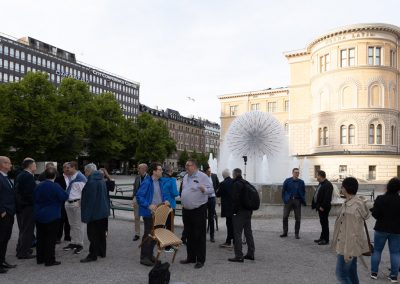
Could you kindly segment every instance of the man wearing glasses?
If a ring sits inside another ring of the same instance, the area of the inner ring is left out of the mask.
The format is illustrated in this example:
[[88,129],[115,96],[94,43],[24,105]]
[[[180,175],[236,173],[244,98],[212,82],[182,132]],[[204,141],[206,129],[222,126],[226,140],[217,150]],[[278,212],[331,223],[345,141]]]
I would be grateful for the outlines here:
[[183,217],[184,229],[187,235],[187,258],[179,262],[183,264],[195,263],[195,268],[197,269],[204,266],[206,255],[206,222],[208,198],[214,193],[214,188],[208,176],[200,171],[198,169],[197,161],[193,159],[189,159],[186,164],[187,176],[186,174],[182,181],[182,188],[181,199],[183,208],[182,213]]
[[282,194],[282,198],[284,203],[283,224],[283,234],[280,235],[281,238],[288,236],[288,218],[292,210],[294,210],[295,218],[295,238],[300,240],[299,234],[301,218],[301,205],[306,206],[305,195],[305,185],[304,181],[299,178],[299,173],[300,173],[298,168],[293,168],[292,173],[292,177],[286,179],[283,184]]

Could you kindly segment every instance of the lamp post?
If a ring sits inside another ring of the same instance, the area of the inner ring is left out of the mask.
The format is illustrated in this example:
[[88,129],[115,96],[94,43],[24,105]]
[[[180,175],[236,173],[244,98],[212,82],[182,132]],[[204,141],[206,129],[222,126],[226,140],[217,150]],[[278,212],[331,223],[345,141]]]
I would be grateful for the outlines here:
[[243,175],[245,180],[246,178],[246,172],[247,160],[247,156],[242,156],[242,157],[244,161],[244,174]]

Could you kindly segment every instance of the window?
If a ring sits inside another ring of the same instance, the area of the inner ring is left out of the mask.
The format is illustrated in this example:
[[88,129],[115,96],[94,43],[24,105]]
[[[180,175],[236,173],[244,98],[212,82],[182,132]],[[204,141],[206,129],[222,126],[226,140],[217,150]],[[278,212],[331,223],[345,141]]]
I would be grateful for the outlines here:
[[14,62],[10,61],[10,65],[8,66],[10,66],[10,70],[14,70]]
[[392,67],[396,67],[397,63],[396,52],[395,50],[390,50],[390,66]]
[[323,72],[329,71],[330,63],[330,59],[329,54],[324,54],[326,55],[320,56],[320,70],[321,74]]
[[368,179],[371,180],[375,180],[376,178],[376,167],[375,165],[371,165],[369,166],[368,175]]
[[32,58],[32,63],[35,64],[37,63],[37,58],[34,54]]
[[370,107],[381,107],[382,103],[381,97],[381,87],[378,85],[374,85],[370,87],[369,92],[369,101]]
[[328,129],[329,128],[325,127],[323,129],[323,145],[328,145]]
[[395,145],[396,141],[396,130],[395,126],[391,126],[391,144],[394,145]]
[[15,52],[15,56],[18,60],[20,57],[20,52],[21,51],[17,50]]
[[236,116],[237,114],[237,108],[239,107],[235,106],[230,106],[230,116]]
[[30,62],[32,61],[32,57],[31,54],[27,54],[27,61]]
[[[9,54],[9,50],[8,46],[4,46],[4,54],[7,55]],[[8,82],[8,77],[7,80]]]
[[349,48],[351,49],[344,49],[340,51],[341,61],[341,67],[355,66],[355,49],[353,48]]
[[343,124],[340,128],[340,143],[343,144],[347,144],[347,127],[344,125]]
[[21,69],[21,73],[25,73],[25,66],[21,64],[20,69]]
[[[0,54],[4,53],[3,52],[3,47],[0,43]],[[0,79],[1,81],[1,77]]]
[[368,64],[371,65],[381,65],[381,47],[368,47]]
[[276,102],[268,102],[268,104],[267,111],[271,113],[276,112]]
[[25,60],[25,52],[23,51],[21,51],[21,60]]
[[326,127],[322,127],[324,128],[319,128],[318,133],[319,146],[328,145],[328,128]]
[[382,125],[380,124],[378,124],[376,128],[376,143],[378,144],[382,144]]
[[10,48],[10,56],[13,57],[14,57],[14,48]]
[[348,140],[349,138],[348,143],[351,144],[355,144],[355,126],[351,124],[350,123],[348,130]]
[[4,60],[3,67],[6,69],[8,69],[8,60]]
[[289,111],[289,102],[290,101],[286,100],[284,102],[284,111],[287,112]]
[[251,104],[251,110],[254,111],[258,111],[260,108],[260,104],[258,103],[254,104]]
[[375,128],[374,124],[370,124],[369,127],[369,144],[374,144],[375,142]]
[[339,165],[339,174],[346,174],[347,172],[347,165]]

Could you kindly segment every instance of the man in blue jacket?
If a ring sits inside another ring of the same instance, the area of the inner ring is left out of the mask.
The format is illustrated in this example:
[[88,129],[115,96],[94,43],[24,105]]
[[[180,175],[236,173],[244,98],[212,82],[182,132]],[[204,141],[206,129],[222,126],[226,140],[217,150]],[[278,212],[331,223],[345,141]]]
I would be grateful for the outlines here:
[[305,195],[305,186],[304,181],[299,178],[300,173],[298,168],[293,168],[292,173],[292,177],[286,179],[283,184],[282,193],[282,198],[284,203],[283,224],[283,233],[279,236],[283,238],[288,236],[288,218],[290,214],[291,210],[294,210],[295,218],[295,239],[300,239],[299,234],[301,218],[301,205],[306,206]]
[[153,226],[152,212],[156,209],[158,205],[164,202],[169,206],[168,197],[162,189],[162,185],[159,181],[162,175],[162,167],[160,163],[153,163],[150,167],[151,177],[147,176],[140,186],[136,196],[137,201],[140,207],[139,210],[139,214],[143,217],[144,225],[144,234],[142,238],[141,252],[140,259],[140,263],[147,266],[151,266],[154,265],[155,257],[154,259],[153,253],[155,241],[146,237],[151,233]]
[[90,243],[88,256],[80,261],[82,263],[96,261],[98,256],[102,257],[106,257],[106,239],[107,221],[109,214],[109,203],[107,193],[107,188],[101,172],[97,170],[96,164],[91,163],[85,166],[85,174],[88,179],[82,190],[81,201],[81,218],[82,222],[87,224],[87,235]]

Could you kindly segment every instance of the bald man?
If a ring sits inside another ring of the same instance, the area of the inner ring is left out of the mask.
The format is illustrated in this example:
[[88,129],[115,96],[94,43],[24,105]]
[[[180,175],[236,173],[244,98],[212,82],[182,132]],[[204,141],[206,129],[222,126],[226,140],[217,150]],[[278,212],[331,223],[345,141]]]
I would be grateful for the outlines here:
[[0,156],[0,273],[6,273],[7,269],[16,267],[16,265],[12,265],[6,262],[5,257],[6,252],[9,239],[10,239],[14,222],[14,217],[16,210],[14,186],[7,174],[11,170],[12,166],[11,162],[9,158],[4,156]]
[[133,200],[134,213],[135,231],[135,235],[132,241],[136,241],[140,239],[140,223],[139,206],[136,199],[136,194],[140,186],[144,180],[148,175],[147,172],[148,168],[147,164],[143,163],[138,165],[138,174],[134,181]]

